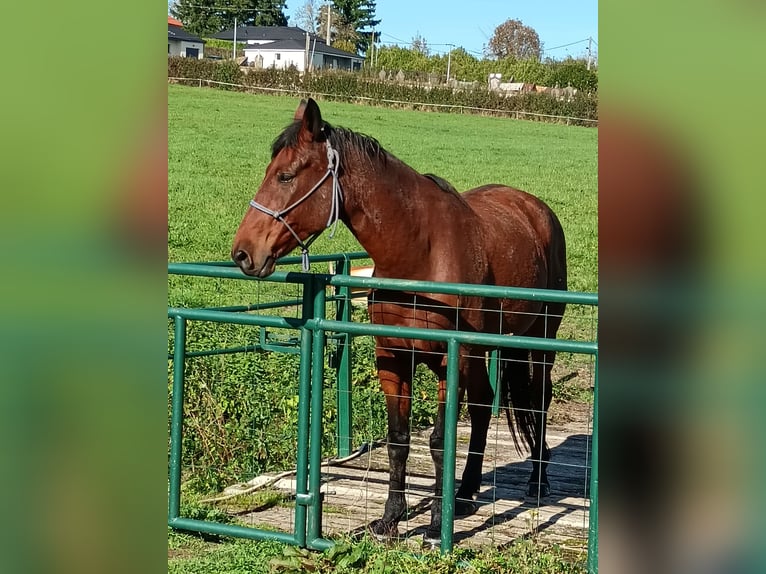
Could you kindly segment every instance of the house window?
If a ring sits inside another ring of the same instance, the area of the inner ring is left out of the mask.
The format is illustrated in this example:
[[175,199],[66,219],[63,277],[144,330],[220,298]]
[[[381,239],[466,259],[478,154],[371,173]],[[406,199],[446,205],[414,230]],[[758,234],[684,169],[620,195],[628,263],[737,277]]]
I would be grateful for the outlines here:
[[281,53],[276,53],[275,58],[276,56],[276,60],[281,60]]

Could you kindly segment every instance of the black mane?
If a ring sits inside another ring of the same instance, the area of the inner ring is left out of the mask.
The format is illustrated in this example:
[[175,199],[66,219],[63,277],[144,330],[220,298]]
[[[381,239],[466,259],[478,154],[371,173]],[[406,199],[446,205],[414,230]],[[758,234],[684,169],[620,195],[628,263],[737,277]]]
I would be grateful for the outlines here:
[[[347,152],[354,152],[365,155],[371,159],[381,159],[386,161],[390,155],[379,143],[375,138],[340,127],[334,127],[323,121],[322,132],[336,150],[342,155]],[[301,126],[301,120],[296,120],[285,128],[272,144],[272,159],[285,147],[291,148],[298,145],[298,136]]]
[[[327,122],[323,122],[322,129],[325,138],[329,139],[331,145],[342,156],[349,152],[356,153],[371,159],[387,162],[392,155],[385,150],[375,138],[367,135],[358,133],[346,128],[330,126]],[[272,145],[272,160],[284,148],[292,148],[298,146],[298,137],[302,124],[301,120],[293,120],[275,140]],[[446,192],[460,195],[458,191],[446,180],[431,173],[423,175],[431,180],[441,189]]]

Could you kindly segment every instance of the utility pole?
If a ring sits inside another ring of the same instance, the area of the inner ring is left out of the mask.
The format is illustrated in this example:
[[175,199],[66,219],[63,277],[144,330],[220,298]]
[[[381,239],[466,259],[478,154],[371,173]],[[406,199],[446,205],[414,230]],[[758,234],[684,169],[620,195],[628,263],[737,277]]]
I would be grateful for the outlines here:
[[591,67],[591,49],[592,37],[588,37],[587,62],[587,70],[590,71]]
[[329,46],[331,41],[331,5],[329,2],[327,5],[326,3],[328,15],[327,16],[326,44]]
[[310,38],[309,33],[310,32],[306,31],[306,37],[305,54],[304,63],[305,61],[304,69],[304,73],[307,73],[309,71],[310,59],[309,53],[310,45]]
[[235,14],[234,21],[234,25],[233,46],[233,60],[237,61],[236,60],[236,49],[237,43],[236,45],[237,31],[237,18]]
[[450,44],[448,44],[449,49],[448,54],[447,78],[447,82],[449,82],[450,77],[451,61],[451,52],[454,45]]
[[375,30],[372,31],[371,41],[370,62],[370,66],[371,70],[374,66],[375,46]]

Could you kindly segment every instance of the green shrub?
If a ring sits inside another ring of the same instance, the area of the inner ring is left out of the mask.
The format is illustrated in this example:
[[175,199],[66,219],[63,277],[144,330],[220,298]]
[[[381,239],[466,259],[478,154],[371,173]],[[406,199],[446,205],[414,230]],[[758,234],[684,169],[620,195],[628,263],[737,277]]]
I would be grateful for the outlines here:
[[[472,89],[455,90],[445,85],[427,85],[423,83],[382,81],[376,75],[328,70],[319,71],[303,75],[293,67],[285,70],[273,68],[243,71],[232,61],[210,61],[170,57],[168,61],[168,76],[195,79],[205,79],[240,85],[244,87],[218,86],[225,89],[270,88],[341,101],[369,101],[373,104],[417,109],[449,111],[450,107],[479,108],[474,113],[498,113],[519,112],[518,117],[547,121],[556,121],[593,126],[593,122],[575,119],[597,120],[596,78],[581,76],[580,63],[563,64],[556,69],[543,67],[539,62],[519,62],[508,60],[494,62],[500,69],[507,70],[519,81],[536,82],[535,78],[542,76],[545,82],[555,79],[560,85],[565,80],[574,87],[585,86],[571,101],[560,101],[544,93],[527,93],[508,97],[486,89],[486,80]],[[561,116],[554,118],[524,115],[523,113]]]

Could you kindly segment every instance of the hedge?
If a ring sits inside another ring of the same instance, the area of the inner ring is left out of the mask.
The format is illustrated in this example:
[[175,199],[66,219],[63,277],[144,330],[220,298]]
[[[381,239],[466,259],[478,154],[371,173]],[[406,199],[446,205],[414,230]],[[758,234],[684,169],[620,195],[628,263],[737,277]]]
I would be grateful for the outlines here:
[[[579,125],[594,126],[598,117],[598,95],[579,93],[570,101],[559,100],[545,93],[529,93],[506,97],[502,94],[490,91],[484,86],[455,90],[444,85],[429,85],[386,81],[359,73],[335,71],[318,71],[303,75],[294,68],[285,70],[273,68],[244,70],[232,61],[215,61],[168,57],[168,77],[209,80],[234,84],[236,86],[216,86],[225,89],[244,91],[248,89],[267,88],[284,90],[293,93],[343,101],[357,101],[361,98],[369,98],[361,101],[375,105],[402,107],[417,109],[433,109],[438,106],[455,106],[454,111],[487,114],[512,114],[517,111],[521,117],[543,121],[562,122]],[[522,113],[543,115],[526,116]],[[439,110],[451,111],[448,107]]]

